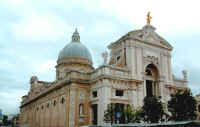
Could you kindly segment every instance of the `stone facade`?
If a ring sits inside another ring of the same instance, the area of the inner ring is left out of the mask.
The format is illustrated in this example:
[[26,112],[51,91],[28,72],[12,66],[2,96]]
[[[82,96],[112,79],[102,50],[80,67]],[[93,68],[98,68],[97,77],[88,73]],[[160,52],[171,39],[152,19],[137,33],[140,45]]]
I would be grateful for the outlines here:
[[195,97],[195,98],[197,102],[197,120],[200,120],[200,94],[197,94]]
[[[90,57],[79,55],[72,55],[75,51],[68,56],[68,54],[64,56],[63,54],[58,58],[56,69],[56,80],[53,82],[47,82],[41,81],[35,76],[31,77],[30,82],[30,90],[28,94],[22,97],[21,108],[20,123],[24,125],[26,124],[30,127],[75,127],[84,125],[95,124],[102,125],[104,124],[103,117],[108,104],[113,103],[125,104],[130,104],[135,107],[142,107],[144,97],[153,95],[160,96],[163,102],[166,103],[170,98],[170,94],[174,92],[177,89],[184,89],[188,88],[187,73],[183,70],[184,79],[179,79],[172,74],[171,65],[171,56],[172,46],[164,39],[155,32],[155,29],[152,25],[148,24],[141,29],[128,32],[128,33],[115,42],[111,43],[108,47],[110,51],[108,60],[108,53],[103,53],[104,61],[103,65],[97,68],[94,68]],[[77,31],[72,37],[72,43],[80,43],[80,37]]]

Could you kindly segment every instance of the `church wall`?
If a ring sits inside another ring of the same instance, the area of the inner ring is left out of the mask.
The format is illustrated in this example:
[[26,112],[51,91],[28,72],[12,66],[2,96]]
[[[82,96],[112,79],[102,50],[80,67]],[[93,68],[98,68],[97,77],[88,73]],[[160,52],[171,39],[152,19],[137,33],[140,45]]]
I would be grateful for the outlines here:
[[[144,61],[144,57],[151,56],[158,58],[158,62],[159,62],[157,67],[160,74],[160,76],[165,76],[165,79],[163,83],[160,83],[161,86],[162,84],[161,90],[162,96],[165,97],[166,93],[169,90],[165,88],[165,84],[167,84],[167,82],[172,83],[172,77],[171,66],[171,62],[170,51],[169,51],[165,49],[153,46],[139,42],[132,40],[126,40],[126,43],[131,43],[129,47],[126,48],[128,48],[127,55],[127,59],[131,59],[133,62],[128,61],[129,68],[131,68],[132,74],[137,73],[135,74],[137,75],[132,77],[138,79],[142,79],[144,73],[145,67]],[[141,91],[137,93],[137,95],[139,98],[137,102],[138,105],[142,105],[143,102],[141,100],[146,96],[146,92],[145,81],[138,89]]]
[[[69,96],[67,87],[63,87],[63,88],[56,90],[44,96],[28,105],[22,108],[21,108],[23,116],[23,122],[24,124],[28,124],[31,127],[36,127],[34,126],[43,127],[68,127],[68,123],[70,123],[67,121],[69,116],[69,111],[68,107],[69,103],[67,103]],[[64,98],[64,103],[61,103],[61,99]],[[56,101],[56,105],[54,105],[54,101]],[[31,104],[33,106],[30,108]],[[46,106],[49,104],[49,107]],[[24,110],[25,109],[27,110]]]
[[143,103],[143,100],[145,96],[144,91],[144,84],[143,83],[140,85],[138,85],[137,91],[138,105],[136,106],[141,107],[142,107]]
[[[135,108],[141,105],[143,100],[141,100],[142,96],[140,99],[139,95],[144,94],[140,87],[140,92],[137,93],[136,84],[136,82],[133,82],[129,83],[125,81],[104,79],[101,81],[99,81],[91,87],[91,92],[94,91],[98,91],[98,97],[96,98],[91,98],[92,102],[92,104],[98,104],[98,124],[102,125],[103,124],[104,124],[103,120],[104,116],[104,112],[107,108],[107,105],[111,103],[117,103],[130,104],[134,106]],[[116,90],[122,90],[124,91],[124,95],[121,97],[116,96],[115,94]]]
[[[99,99],[101,95],[100,91],[101,92],[100,90],[102,86],[101,87],[102,82],[103,81],[99,80],[98,81],[92,84],[91,83],[90,91],[90,95],[89,99],[91,106],[94,104],[99,104]],[[90,119],[89,123],[92,124],[93,118],[92,119],[93,112],[92,114],[92,109],[90,109]],[[97,91],[95,92],[97,92],[97,97],[93,97],[93,92]],[[99,119],[99,116],[98,117]],[[98,123],[98,120],[97,121]]]
[[[160,47],[156,47],[148,44],[142,43],[138,41],[136,41],[136,45],[143,48],[144,50],[144,55],[142,56],[149,56],[147,55],[158,57],[160,61],[160,56],[161,58],[164,54],[170,54],[170,51],[166,49]],[[162,53],[162,56],[161,55]]]
[[172,82],[171,62],[170,51],[166,49],[160,48],[162,47],[157,47],[139,42],[134,40],[126,40],[125,43],[126,43],[125,45],[127,49],[126,50],[126,54],[127,64],[129,68],[131,68],[132,73],[134,76],[135,72],[137,76],[134,77],[137,78],[138,76],[140,80],[142,76],[141,72],[144,72],[144,64],[143,57],[149,56],[153,56],[159,59],[159,64],[158,68],[161,75],[167,76],[166,79],[166,81],[168,81]]
[[[164,77],[164,82],[162,82],[160,83],[162,96],[164,99],[165,101],[166,99],[166,93],[168,93],[168,89],[164,86],[167,84],[172,84],[172,79],[171,62],[171,58],[170,51],[165,49],[149,45],[138,42],[136,43],[136,47],[139,47],[142,48],[142,56],[139,56],[137,55],[141,53],[139,49],[137,48],[137,52],[136,56],[139,57],[136,59],[143,62],[141,63],[144,63],[143,58],[147,56],[153,56],[159,59],[158,63],[159,61],[157,68],[158,66],[159,73],[162,79],[163,75]],[[138,62],[138,65],[144,65],[143,70],[140,70],[139,73],[144,72],[144,68],[145,68],[144,64],[142,64]],[[141,75],[142,77],[142,74]],[[145,91],[145,88],[144,89]]]
[[[75,83],[71,84],[70,89],[69,108],[69,123],[69,127],[80,126],[87,125],[89,124],[90,116],[90,112],[89,97],[90,91],[87,85],[86,84],[82,84]],[[83,105],[82,108],[80,108],[80,105]]]

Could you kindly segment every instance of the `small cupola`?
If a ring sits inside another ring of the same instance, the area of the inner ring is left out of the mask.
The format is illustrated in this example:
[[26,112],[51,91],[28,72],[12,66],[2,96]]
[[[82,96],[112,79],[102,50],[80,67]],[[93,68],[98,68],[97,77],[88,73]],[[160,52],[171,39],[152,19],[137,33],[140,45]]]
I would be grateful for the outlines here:
[[76,27],[75,31],[72,36],[72,42],[80,42],[80,37],[77,29]]

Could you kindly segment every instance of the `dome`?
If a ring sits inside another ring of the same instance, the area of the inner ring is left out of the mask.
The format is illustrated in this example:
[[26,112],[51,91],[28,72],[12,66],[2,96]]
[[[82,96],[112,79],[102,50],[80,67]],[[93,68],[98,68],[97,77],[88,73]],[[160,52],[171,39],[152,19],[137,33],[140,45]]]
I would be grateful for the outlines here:
[[71,57],[75,56],[76,57],[80,57],[85,58],[92,62],[92,58],[90,53],[86,46],[80,42],[80,37],[78,32],[77,30],[77,28],[73,34],[72,38],[72,42],[71,42],[64,47],[60,52],[58,59],[61,59],[63,57]]
[[92,59],[91,55],[89,51],[82,43],[78,42],[72,42],[70,43],[63,48],[59,55],[59,59],[60,58],[68,56],[76,56],[86,58],[90,60],[91,62],[92,60]]

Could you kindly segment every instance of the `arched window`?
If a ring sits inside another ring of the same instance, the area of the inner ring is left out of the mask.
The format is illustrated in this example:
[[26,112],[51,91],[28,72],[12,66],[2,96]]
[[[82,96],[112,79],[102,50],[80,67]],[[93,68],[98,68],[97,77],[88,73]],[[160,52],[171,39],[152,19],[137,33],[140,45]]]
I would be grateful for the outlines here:
[[79,106],[79,114],[80,116],[84,114],[84,106],[85,105],[81,104]]
[[54,108],[56,105],[56,100],[54,100],[54,104],[53,102]]
[[64,97],[62,97],[61,102],[61,104],[64,104],[65,100]]

